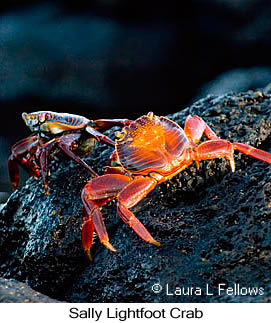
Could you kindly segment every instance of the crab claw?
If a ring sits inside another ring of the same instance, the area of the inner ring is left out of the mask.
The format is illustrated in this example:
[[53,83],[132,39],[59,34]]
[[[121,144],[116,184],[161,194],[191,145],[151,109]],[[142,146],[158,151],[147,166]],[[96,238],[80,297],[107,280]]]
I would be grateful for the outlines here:
[[38,144],[38,139],[36,135],[34,135],[21,140],[14,145],[13,145],[11,150],[12,152],[8,160],[8,170],[10,179],[13,189],[17,189],[19,182],[19,164],[28,172],[29,176],[33,176],[37,178],[40,177],[40,173],[39,168],[35,163],[33,157],[37,150]]
[[40,171],[38,166],[34,164],[31,160],[27,160],[26,158],[17,159],[13,154],[9,157],[8,162],[8,170],[10,179],[12,186],[13,189],[16,190],[18,186],[19,182],[19,164],[28,172],[29,176],[34,176],[32,177],[39,178],[40,176]]

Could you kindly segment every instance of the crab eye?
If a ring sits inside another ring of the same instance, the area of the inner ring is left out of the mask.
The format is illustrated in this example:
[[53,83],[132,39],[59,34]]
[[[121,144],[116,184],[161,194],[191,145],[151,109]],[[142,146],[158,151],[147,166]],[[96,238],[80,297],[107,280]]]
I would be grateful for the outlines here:
[[149,112],[147,115],[150,119],[154,119],[154,113],[153,112]]
[[23,112],[22,114],[22,118],[25,122],[28,118],[28,114],[25,112]]
[[39,121],[40,123],[44,123],[48,118],[46,113],[40,113],[39,116]]

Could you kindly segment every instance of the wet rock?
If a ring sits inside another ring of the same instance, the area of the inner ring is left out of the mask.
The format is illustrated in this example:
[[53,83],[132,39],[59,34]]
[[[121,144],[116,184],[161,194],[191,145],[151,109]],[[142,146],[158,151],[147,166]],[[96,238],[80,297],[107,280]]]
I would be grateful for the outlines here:
[[15,280],[11,280],[3,278],[0,278],[0,303],[41,303],[39,302],[46,303],[55,303],[59,301],[50,298],[40,293],[35,291],[29,287],[24,283],[19,282]]
[[[80,238],[81,210],[80,192],[89,177],[81,167],[70,161],[61,159],[51,162],[50,195],[44,196],[41,182],[32,178],[19,190],[12,194],[0,212],[0,274],[7,278],[14,278],[55,299],[73,302],[219,302],[267,302],[271,299],[270,280],[271,269],[270,230],[271,200],[270,165],[235,152],[236,172],[230,173],[228,162],[222,159],[201,162],[199,170],[193,165],[172,179],[158,186],[132,210],[161,244],[160,248],[144,242],[117,217],[115,202],[108,203],[102,210],[111,242],[117,250],[117,254],[111,253],[96,240],[92,250],[94,261],[90,263],[82,251]],[[220,137],[251,144],[271,153],[271,95],[268,89],[262,92],[232,93],[220,96],[208,96],[170,118],[183,125],[187,114],[196,114],[204,118]],[[103,145],[97,145],[92,154],[85,159],[100,174],[113,150]],[[160,293],[152,292],[152,286],[158,283],[164,288]],[[226,293],[226,288],[232,288],[235,294]],[[206,287],[214,295],[206,295]],[[107,133],[112,137],[115,129]]]

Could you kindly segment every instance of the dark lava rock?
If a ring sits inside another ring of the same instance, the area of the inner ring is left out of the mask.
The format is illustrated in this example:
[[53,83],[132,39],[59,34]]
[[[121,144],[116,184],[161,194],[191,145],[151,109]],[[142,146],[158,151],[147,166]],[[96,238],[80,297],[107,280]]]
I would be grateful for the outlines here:
[[[159,248],[144,242],[118,218],[114,201],[102,209],[111,242],[118,250],[118,254],[111,253],[96,240],[92,250],[94,261],[90,263],[82,250],[80,238],[81,210],[80,192],[89,177],[80,166],[71,161],[59,159],[51,162],[50,195],[45,197],[41,182],[31,178],[21,189],[14,192],[2,207],[0,215],[0,275],[26,282],[32,288],[55,299],[73,302],[262,302],[271,301],[271,250],[270,246],[271,236],[270,218],[271,214],[271,170],[270,165],[236,152],[236,172],[231,174],[228,164],[224,159],[201,162],[199,170],[193,165],[172,179],[158,186],[142,201],[133,210],[157,240],[163,244]],[[271,153],[271,93],[267,90],[262,92],[232,93],[218,97],[209,96],[180,112],[169,117],[182,125],[188,113],[202,116],[220,137],[251,144]],[[97,145],[92,154],[85,159],[88,163],[101,173],[112,150],[104,145]],[[217,291],[220,283],[225,288],[235,288],[235,294]],[[152,285],[160,283],[163,289],[159,294],[152,291]],[[167,283],[169,292],[183,295],[166,295]],[[206,285],[214,295],[206,295]],[[107,133],[112,137],[116,128]],[[257,295],[250,295],[252,287]]]
[[3,303],[41,303],[39,302],[46,303],[55,303],[59,301],[50,298],[36,291],[35,291],[29,287],[24,283],[19,282],[15,280],[11,280],[3,278],[0,278],[0,302]]

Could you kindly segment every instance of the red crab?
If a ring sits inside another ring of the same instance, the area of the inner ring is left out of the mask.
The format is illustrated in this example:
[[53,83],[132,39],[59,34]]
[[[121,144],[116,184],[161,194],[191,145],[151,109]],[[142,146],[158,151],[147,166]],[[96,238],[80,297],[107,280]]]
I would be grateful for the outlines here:
[[[102,244],[112,251],[117,251],[110,243],[102,217],[100,207],[109,201],[115,199],[117,200],[117,212],[123,221],[127,224],[145,241],[155,245],[160,245],[129,209],[134,206],[146,196],[156,185],[168,180],[182,171],[195,161],[198,168],[200,160],[219,158],[225,158],[229,160],[231,171],[235,170],[234,157],[234,149],[270,164],[271,160],[271,154],[246,144],[229,142],[218,137],[210,128],[200,116],[187,116],[184,130],[175,122],[165,117],[158,117],[151,112],[134,121],[128,126],[124,127],[122,132],[117,134],[118,139],[116,143],[112,161],[120,165],[116,167],[107,167],[105,174],[90,180],[85,186],[82,192],[82,199],[85,213],[82,230],[82,241],[83,247],[89,256],[93,238],[93,231],[95,230]],[[204,133],[208,140],[199,143]]]
[[34,134],[16,143],[12,148],[12,152],[8,160],[8,165],[9,175],[13,188],[16,189],[19,182],[19,164],[27,171],[30,176],[40,177],[40,168],[42,171],[42,175],[45,192],[48,195],[48,176],[49,170],[48,165],[50,156],[55,149],[58,148],[68,155],[72,159],[82,165],[92,176],[97,177],[97,173],[78,156],[85,155],[91,152],[96,141],[100,141],[114,147],[114,142],[108,137],[99,132],[117,125],[120,126],[128,125],[129,121],[125,119],[111,119],[90,120],[84,117],[78,115],[63,113],[59,113],[48,111],[41,111],[30,113],[23,113],[22,118],[26,124]]

